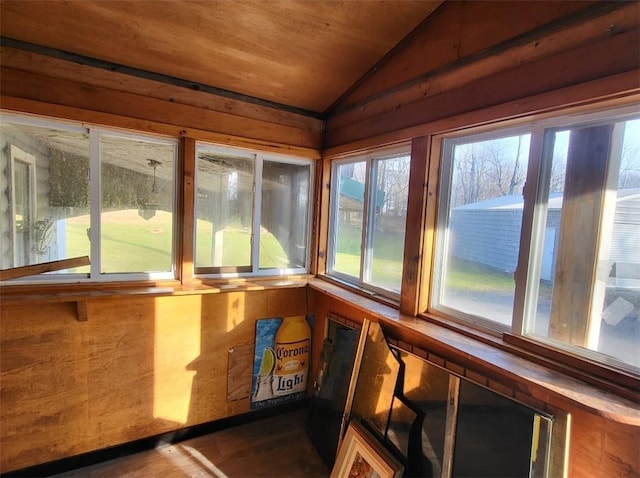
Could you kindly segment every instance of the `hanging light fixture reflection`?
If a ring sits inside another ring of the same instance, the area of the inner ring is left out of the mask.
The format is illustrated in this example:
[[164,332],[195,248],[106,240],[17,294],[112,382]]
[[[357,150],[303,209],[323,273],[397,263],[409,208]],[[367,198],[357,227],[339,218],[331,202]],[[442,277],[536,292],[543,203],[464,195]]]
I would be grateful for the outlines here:
[[160,205],[160,196],[158,191],[156,174],[156,170],[162,163],[154,159],[147,159],[148,165],[153,168],[153,180],[149,196],[147,201],[145,201],[144,208],[138,210],[139,216],[146,220],[150,219],[155,216],[156,212]]

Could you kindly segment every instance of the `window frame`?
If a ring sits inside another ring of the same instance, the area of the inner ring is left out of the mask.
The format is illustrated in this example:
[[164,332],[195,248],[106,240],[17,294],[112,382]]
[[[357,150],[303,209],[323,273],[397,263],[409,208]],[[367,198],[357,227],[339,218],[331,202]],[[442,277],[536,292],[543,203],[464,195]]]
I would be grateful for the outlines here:
[[[178,272],[179,226],[178,214],[179,196],[179,169],[180,143],[179,139],[164,135],[121,129],[38,115],[32,115],[0,111],[0,121],[19,125],[30,126],[68,132],[83,133],[88,136],[88,158],[89,172],[88,185],[90,201],[88,209],[91,230],[95,232],[95,239],[90,242],[90,252],[91,262],[88,273],[43,274],[13,279],[2,283],[2,285],[21,285],[32,284],[36,285],[77,283],[86,284],[93,284],[121,282],[159,281],[176,280]],[[171,270],[163,272],[123,272],[101,273],[101,249],[102,175],[102,163],[100,155],[100,139],[103,135],[113,137],[174,146],[171,177],[173,181],[172,212],[172,223]],[[14,210],[12,204],[9,210]]]
[[[91,163],[91,178],[99,183],[97,188],[91,187],[91,227],[94,228],[94,221],[100,223],[100,213],[102,209],[102,162],[100,156],[100,137],[105,136],[174,146],[172,176],[173,178],[172,221],[171,270],[166,272],[132,273],[101,273],[99,269],[100,264],[94,265],[93,259],[91,266],[91,276],[100,277],[103,282],[116,281],[148,280],[152,281],[169,280],[176,280],[178,273],[179,216],[179,188],[180,180],[179,175],[180,144],[178,139],[130,131],[125,131],[104,127],[89,127],[90,134],[96,134],[96,141],[90,142],[90,147],[97,149],[98,164]],[[91,257],[102,257],[101,241],[91,241]],[[93,202],[97,202],[98,215],[93,213]],[[98,238],[100,236],[102,224],[99,224]],[[96,156],[92,151],[90,160]],[[94,174],[98,174],[98,179],[94,178]]]
[[[308,274],[311,268],[311,254],[313,214],[313,192],[315,168],[315,160],[238,147],[224,145],[203,141],[195,141],[194,152],[195,156],[194,179],[194,188],[195,192],[193,212],[193,218],[194,222],[192,244],[194,257],[193,272],[193,277],[197,279],[230,279],[239,278],[295,275]],[[197,254],[197,210],[198,170],[198,153],[202,148],[216,153],[241,155],[252,156],[254,161],[253,180],[251,247],[251,264],[247,266],[212,266],[198,267],[195,263],[195,258]],[[262,215],[262,202],[263,166],[265,161],[271,161],[284,164],[307,166],[309,174],[309,192],[307,204],[305,268],[260,268],[259,262],[260,256],[260,234],[255,231],[260,231]]]
[[[401,296],[404,279],[404,266],[398,292],[372,284],[367,281],[365,276],[371,276],[372,247],[367,247],[373,239],[373,231],[369,226],[373,221],[373,217],[375,213],[375,194],[371,194],[371,187],[377,178],[378,165],[380,161],[406,156],[409,160],[409,167],[411,167],[411,142],[405,142],[391,146],[373,149],[363,152],[332,159],[330,166],[330,189],[327,234],[327,258],[325,275],[346,285],[354,287],[369,294],[382,297],[393,302],[399,302]],[[336,224],[339,207],[339,188],[337,171],[340,166],[365,162],[365,182],[364,187],[359,275],[357,277],[335,270],[337,230]],[[405,241],[406,239],[406,216],[405,218]],[[404,242],[401,249],[404,253]]]
[[[434,142],[438,142],[438,149],[440,156],[437,160],[438,164],[438,175],[437,182],[438,186],[433,247],[433,265],[427,303],[427,312],[437,315],[444,315],[450,320],[475,327],[484,332],[497,335],[511,331],[511,327],[496,322],[478,315],[473,315],[442,304],[434,304],[434,296],[442,294],[443,283],[443,274],[437,273],[442,270],[449,245],[447,240],[449,232],[450,193],[446,195],[446,201],[442,200],[444,194],[451,191],[453,171],[452,159],[454,150],[457,145],[477,142],[485,140],[501,139],[529,133],[531,129],[524,125],[510,125],[505,127],[493,126],[479,131],[474,128],[471,133],[464,134],[466,130],[461,130],[454,133],[434,136]],[[533,134],[528,155],[530,165],[533,145]],[[439,245],[444,242],[445,249],[439,252]],[[515,307],[516,295],[514,291],[514,305]],[[524,223],[524,209],[523,211],[523,225]],[[449,162],[445,157],[451,158]]]
[[[546,134],[568,128],[590,127],[595,125],[636,119],[640,118],[640,110],[635,102],[624,104],[604,102],[588,106],[575,113],[572,108],[560,109],[551,113],[543,113],[516,120],[500,120],[481,126],[462,128],[433,135],[429,161],[437,167],[429,168],[428,181],[437,185],[436,203],[429,221],[434,227],[433,238],[424,250],[431,256],[431,265],[425,274],[432,279],[424,282],[419,296],[424,298],[418,315],[424,318],[444,319],[451,323],[460,325],[469,333],[486,333],[525,350],[574,367],[583,367],[602,380],[611,380],[626,387],[640,384],[640,372],[633,367],[597,351],[586,350],[578,352],[574,346],[528,333],[526,319],[534,320],[525,312],[535,306],[530,296],[537,297],[537,292],[529,284],[536,273],[536,261],[541,260],[540,234],[544,234],[544,224],[540,227],[541,218],[546,218],[546,210],[536,205],[549,187],[548,176],[552,160],[551,155],[545,154]],[[447,176],[447,161],[451,162],[451,155],[446,159],[446,150],[459,142],[469,142],[478,138],[495,138],[525,131],[531,133],[531,139],[525,184],[523,188],[523,211],[517,270],[515,276],[515,293],[511,326],[501,326],[496,322],[443,306],[433,305],[438,288],[437,282],[441,280],[443,252],[440,248],[443,234],[443,210],[447,211],[450,197],[450,180]]]

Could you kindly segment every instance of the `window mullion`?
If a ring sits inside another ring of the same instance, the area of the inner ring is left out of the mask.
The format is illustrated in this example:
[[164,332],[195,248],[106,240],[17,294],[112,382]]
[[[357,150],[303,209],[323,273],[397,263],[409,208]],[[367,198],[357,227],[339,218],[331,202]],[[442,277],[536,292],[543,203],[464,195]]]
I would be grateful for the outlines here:
[[90,276],[93,280],[99,278],[101,271],[101,190],[100,134],[99,131],[91,128],[89,136],[90,140],[89,177],[90,203],[90,228],[89,232],[91,261],[90,270]]
[[523,211],[518,262],[515,278],[515,289],[512,333],[520,335],[529,327],[528,322],[535,314],[540,278],[540,270],[549,191],[549,176],[551,172],[553,145],[546,140],[543,127],[538,126],[531,130],[531,139],[529,155],[529,163],[525,185],[523,189]]
[[452,157],[454,150],[455,143],[451,140],[444,140],[442,151],[440,186],[441,191],[438,200],[438,207],[435,240],[435,247],[439,249],[439,253],[435,255],[434,264],[434,271],[438,271],[433,276],[428,307],[442,303],[442,295],[444,286],[443,282],[444,278],[442,274],[446,267],[445,261],[448,256],[449,213],[453,162]]
[[251,265],[253,273],[257,273],[259,269],[260,243],[261,220],[262,188],[263,156],[259,154],[255,155],[254,178],[254,204],[253,219],[251,241]]
[[336,263],[335,257],[337,253],[337,246],[336,242],[337,226],[339,214],[339,195],[340,183],[338,175],[338,162],[334,162],[331,165],[331,186],[329,204],[329,222],[328,227],[327,250],[328,252],[326,270],[330,272],[333,272]]
[[174,195],[174,211],[182,211],[181,216],[174,223],[174,232],[173,259],[174,277],[177,276],[183,284],[192,282],[194,277],[195,259],[194,255],[195,247],[195,227],[197,219],[197,208],[196,204],[197,188],[197,172],[196,143],[194,139],[184,137],[182,141],[180,147],[176,152],[176,166],[174,170],[174,179],[178,193]]
[[372,180],[374,173],[374,163],[370,158],[366,160],[365,185],[363,203],[363,216],[361,248],[360,281],[366,283],[371,282],[371,266],[372,260],[371,235],[370,226],[373,222],[371,216],[371,202],[372,194],[371,190]]

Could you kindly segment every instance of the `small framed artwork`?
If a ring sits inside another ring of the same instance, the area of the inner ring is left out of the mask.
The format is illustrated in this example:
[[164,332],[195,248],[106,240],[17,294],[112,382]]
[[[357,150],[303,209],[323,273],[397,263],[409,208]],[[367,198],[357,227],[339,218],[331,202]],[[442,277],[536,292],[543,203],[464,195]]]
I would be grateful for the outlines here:
[[387,450],[359,423],[352,421],[349,425],[344,438],[341,443],[335,463],[329,478],[401,478],[405,467]]

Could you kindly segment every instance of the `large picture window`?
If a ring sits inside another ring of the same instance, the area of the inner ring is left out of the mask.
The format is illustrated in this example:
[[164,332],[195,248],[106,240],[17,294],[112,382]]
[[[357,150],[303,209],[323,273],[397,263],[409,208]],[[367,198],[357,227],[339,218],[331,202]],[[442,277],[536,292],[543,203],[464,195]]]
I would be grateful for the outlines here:
[[4,269],[89,255],[91,265],[28,278],[24,280],[84,280],[174,278],[174,224],[176,141],[112,131],[13,115],[3,115],[0,127],[0,151],[2,178],[0,182],[0,230],[2,249],[0,256],[0,268]]
[[430,308],[458,319],[500,332],[509,332],[621,368],[640,372],[640,247],[640,113],[636,110],[620,110],[579,117],[550,119],[516,129],[495,130],[475,135],[459,135],[443,138],[434,273],[431,291]]
[[387,295],[396,296],[400,293],[402,278],[405,228],[410,160],[409,147],[388,151],[374,152],[368,155],[334,161],[332,171],[332,186],[328,273],[337,278]]
[[199,144],[197,148],[197,190],[195,212],[195,273],[202,275],[210,274],[221,275],[290,273],[302,273],[308,270],[308,236],[310,216],[310,204],[309,195],[312,184],[312,161],[258,153],[246,150]]
[[438,253],[436,263],[440,274],[436,277],[433,299],[439,308],[461,312],[471,320],[482,323],[477,317],[486,321],[509,326],[512,320],[515,292],[514,274],[517,267],[523,208],[522,190],[528,163],[531,134],[511,131],[473,137],[456,138],[445,142],[445,157],[442,181],[444,188],[440,200]]

